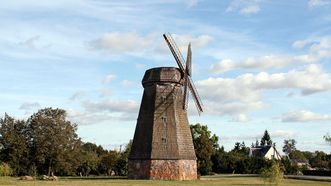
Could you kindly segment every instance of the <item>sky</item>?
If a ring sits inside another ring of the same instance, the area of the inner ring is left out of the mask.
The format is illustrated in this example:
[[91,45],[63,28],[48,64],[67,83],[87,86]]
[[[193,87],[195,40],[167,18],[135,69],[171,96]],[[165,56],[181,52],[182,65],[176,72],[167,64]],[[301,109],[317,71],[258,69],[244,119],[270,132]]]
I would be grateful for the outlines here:
[[220,1],[198,0],[112,1],[104,0],[39,0],[9,1],[1,0],[0,12],[0,117],[6,113],[19,119],[26,119],[32,114],[45,107],[61,108],[66,110],[70,121],[77,122],[78,128],[77,132],[83,141],[93,142],[108,149],[115,149],[127,143],[133,137],[143,90],[141,81],[145,71],[150,68],[164,66],[178,66],[162,37],[162,33],[171,33],[185,57],[189,41],[192,45],[193,81],[201,97],[205,111],[199,116],[191,98],[189,105],[189,120],[191,124],[200,123],[205,125],[220,138],[219,144],[227,150],[231,150],[236,142],[245,141],[247,147],[261,138],[266,129],[280,152],[284,140],[294,138],[297,142],[297,149],[310,151],[321,150],[330,153],[330,146],[324,141],[323,136],[331,132],[331,109],[330,105],[331,91],[331,0],[224,0]]

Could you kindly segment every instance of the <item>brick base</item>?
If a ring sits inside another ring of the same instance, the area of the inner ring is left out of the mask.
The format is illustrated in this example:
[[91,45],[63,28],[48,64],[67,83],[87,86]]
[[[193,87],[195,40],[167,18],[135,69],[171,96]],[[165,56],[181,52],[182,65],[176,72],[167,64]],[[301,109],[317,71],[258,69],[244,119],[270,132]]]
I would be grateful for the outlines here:
[[128,167],[128,179],[140,179],[161,180],[197,180],[197,167],[196,160],[129,160]]

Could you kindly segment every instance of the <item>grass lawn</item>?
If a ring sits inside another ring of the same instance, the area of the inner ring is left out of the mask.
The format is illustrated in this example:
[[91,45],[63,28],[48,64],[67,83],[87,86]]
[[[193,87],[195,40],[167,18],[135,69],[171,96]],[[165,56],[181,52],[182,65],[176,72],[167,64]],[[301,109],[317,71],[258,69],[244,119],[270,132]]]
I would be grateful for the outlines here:
[[[163,186],[184,186],[188,185],[205,186],[233,185],[265,185],[261,179],[257,177],[242,177],[238,176],[234,177],[222,176],[218,176],[216,177],[202,177],[201,180],[193,181],[161,181],[139,180],[115,179],[78,179],[60,178],[59,181],[22,181],[17,178],[9,177],[0,177],[0,186],[56,186],[109,186],[150,186],[154,185]],[[310,186],[326,185],[331,186],[331,182],[309,181],[302,180],[284,179],[279,185],[299,186],[312,185]]]

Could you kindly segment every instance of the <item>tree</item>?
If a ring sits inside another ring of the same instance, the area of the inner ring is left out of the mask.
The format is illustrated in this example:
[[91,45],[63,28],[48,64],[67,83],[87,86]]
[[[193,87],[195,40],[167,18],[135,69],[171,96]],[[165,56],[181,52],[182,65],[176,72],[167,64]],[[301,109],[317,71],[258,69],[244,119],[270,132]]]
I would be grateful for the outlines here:
[[115,166],[120,156],[120,154],[115,151],[111,151],[106,155],[104,155],[101,159],[100,163],[99,168],[98,168],[101,173],[105,173],[105,174],[110,176],[111,175],[114,170],[115,172]]
[[263,137],[261,139],[260,144],[261,146],[268,145],[272,145],[272,141],[269,134],[267,130],[265,130]]
[[0,176],[8,176],[12,175],[13,172],[12,171],[11,167],[6,163],[1,163],[0,166]]
[[324,137],[325,141],[331,145],[331,136],[327,133]]
[[256,140],[255,144],[255,148],[256,147],[260,145],[258,141],[259,140]]
[[274,183],[276,183],[278,186],[278,183],[282,181],[283,177],[283,173],[278,162],[273,162],[272,166],[269,168],[263,169],[261,173],[261,175],[265,182]]
[[83,176],[87,176],[89,175],[91,171],[96,172],[97,172],[97,168],[99,164],[100,160],[96,152],[83,150],[82,151],[80,155],[80,162],[81,162],[78,168],[78,170]]
[[[78,157],[80,150],[81,143],[76,133],[77,125],[70,122],[66,120],[66,111],[61,109],[46,108],[40,110],[29,118],[27,122],[28,128],[28,142],[30,147],[32,163],[36,166],[39,173],[50,175],[57,171],[64,171],[75,170],[78,165],[78,159],[76,162],[75,157]],[[68,172],[64,173],[68,175]]]
[[248,156],[249,154],[250,148],[245,146],[244,140],[242,143],[236,142],[234,147],[235,148],[230,151],[232,152],[239,153],[245,156]]
[[290,159],[287,157],[283,158],[281,160],[282,167],[284,168],[284,173],[287,175],[291,174],[295,174],[299,171],[299,167],[294,163],[292,163]]
[[315,168],[322,169],[327,169],[329,166],[328,157],[327,159],[327,154],[322,151],[315,151],[314,155],[310,161],[311,166]]
[[103,149],[104,148],[100,145],[98,146],[95,144],[90,142],[86,142],[88,143],[84,143],[82,146],[82,149],[89,152],[94,152],[100,157],[107,154],[108,152],[107,150]]
[[27,134],[26,129],[26,125],[24,120],[16,120],[7,114],[5,114],[4,118],[0,119],[0,159],[3,161],[8,163],[12,170],[14,175],[28,174],[28,167],[29,162],[28,160],[29,152],[28,145],[26,140]]
[[207,126],[199,124],[191,125],[190,126],[191,132],[192,134],[195,151],[198,161],[198,171],[201,175],[205,175],[211,172],[212,168],[212,163],[211,158],[213,154],[215,154],[216,150],[219,149],[218,141],[218,137],[214,134],[212,135]]
[[298,150],[296,150],[292,151],[289,155],[290,159],[295,160],[302,160],[302,161],[306,160],[306,158],[303,152],[302,152]]
[[293,139],[287,139],[289,140],[284,140],[283,152],[288,155],[292,152],[296,150],[295,143],[296,145],[296,141]]

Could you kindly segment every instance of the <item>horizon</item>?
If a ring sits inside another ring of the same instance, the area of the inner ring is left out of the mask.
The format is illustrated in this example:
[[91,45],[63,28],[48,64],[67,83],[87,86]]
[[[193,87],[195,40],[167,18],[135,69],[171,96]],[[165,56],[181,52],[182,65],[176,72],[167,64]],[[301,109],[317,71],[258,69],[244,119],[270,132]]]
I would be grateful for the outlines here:
[[264,130],[268,132],[280,153],[285,139],[296,139],[298,149],[304,151],[314,151],[318,150],[330,153],[330,147],[322,137],[330,132],[331,109],[328,105],[331,94],[331,0],[297,0],[289,2],[284,0],[277,1],[267,0],[230,0],[215,2],[201,0],[141,1],[110,1],[100,0],[44,1],[29,0],[22,2],[3,2],[0,8],[0,23],[3,27],[0,31],[0,85],[1,119],[5,112],[16,118],[25,119],[38,110],[47,107],[66,109],[69,120],[78,124],[77,132],[83,141],[95,143],[107,149],[115,149],[129,142],[133,136],[143,91],[141,81],[146,70],[162,66],[178,67],[161,34],[169,31],[185,57],[189,41],[192,45],[192,78],[204,105],[205,110],[200,117],[190,96],[188,115],[190,124],[200,123],[208,126],[209,130],[220,138],[219,143],[227,151],[231,150],[237,142],[245,141],[247,147],[263,136]]

